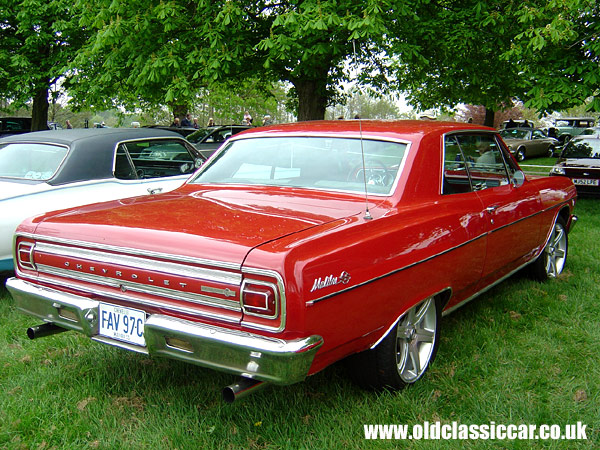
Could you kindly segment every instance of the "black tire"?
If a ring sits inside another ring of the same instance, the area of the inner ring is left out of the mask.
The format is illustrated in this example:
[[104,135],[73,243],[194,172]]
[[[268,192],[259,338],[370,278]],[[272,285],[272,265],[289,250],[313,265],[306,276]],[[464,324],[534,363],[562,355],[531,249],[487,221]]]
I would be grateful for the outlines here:
[[550,237],[543,250],[536,260],[531,264],[530,269],[531,276],[538,281],[545,281],[549,278],[557,278],[562,272],[566,263],[568,250],[568,237],[565,220],[559,216],[553,226]]
[[381,342],[374,349],[363,352],[349,359],[350,374],[354,381],[363,387],[371,389],[387,389],[398,390],[416,382],[422,377],[435,358],[439,344],[439,340],[441,316],[441,303],[439,298],[431,297],[422,301],[407,311],[392,328]]
[[526,157],[525,150],[522,148],[520,148],[516,151],[515,156],[518,162],[522,162],[525,158]]

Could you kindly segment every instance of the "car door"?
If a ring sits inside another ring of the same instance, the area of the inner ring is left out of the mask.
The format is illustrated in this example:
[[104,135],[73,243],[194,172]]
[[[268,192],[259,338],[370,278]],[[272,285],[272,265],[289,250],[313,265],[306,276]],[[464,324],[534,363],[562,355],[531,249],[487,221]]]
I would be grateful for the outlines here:
[[483,267],[480,289],[507,275],[522,265],[531,256],[532,252],[539,244],[541,222],[539,193],[527,181],[517,188],[511,180],[518,167],[508,155],[508,150],[491,134],[470,133],[454,136],[464,156],[471,187],[481,202],[486,223],[487,243],[485,261]]
[[549,140],[545,134],[540,130],[535,129],[531,133],[531,142],[530,140],[531,149],[530,156],[546,156],[548,150],[549,144]]

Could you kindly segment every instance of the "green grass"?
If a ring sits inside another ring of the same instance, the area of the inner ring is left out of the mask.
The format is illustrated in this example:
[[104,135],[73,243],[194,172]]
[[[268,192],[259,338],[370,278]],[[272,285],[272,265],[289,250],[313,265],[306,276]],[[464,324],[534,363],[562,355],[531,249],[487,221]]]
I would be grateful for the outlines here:
[[547,157],[539,157],[523,160],[519,165],[524,172],[528,174],[548,175],[551,167],[556,164],[557,158]]
[[[570,236],[570,250],[566,270],[559,279],[540,284],[518,274],[444,319],[438,356],[427,375],[415,385],[399,393],[363,391],[351,383],[342,365],[335,365],[301,383],[286,387],[270,387],[232,405],[222,404],[219,390],[236,379],[232,376],[168,360],[153,359],[98,344],[72,332],[32,341],[27,340],[24,329],[39,322],[17,312],[7,292],[0,289],[0,449],[251,449],[405,448],[410,449],[482,448],[487,449],[551,449],[598,448],[600,442],[600,201],[580,200],[575,210],[581,219]],[[587,424],[588,441],[364,441],[363,424],[419,424],[438,420],[468,424],[504,423],[551,424],[567,425],[579,421]]]

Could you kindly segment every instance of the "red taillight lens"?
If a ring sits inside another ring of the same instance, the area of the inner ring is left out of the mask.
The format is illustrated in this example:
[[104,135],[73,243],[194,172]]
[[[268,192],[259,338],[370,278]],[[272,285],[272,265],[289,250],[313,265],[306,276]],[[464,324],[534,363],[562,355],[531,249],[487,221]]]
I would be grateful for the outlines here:
[[16,254],[18,265],[22,268],[32,270],[37,270],[37,269],[33,261],[33,252],[35,245],[33,242],[21,241],[17,245]]
[[275,286],[267,283],[263,284],[254,282],[244,282],[242,289],[242,307],[245,313],[270,318],[275,318],[278,314],[278,296]]

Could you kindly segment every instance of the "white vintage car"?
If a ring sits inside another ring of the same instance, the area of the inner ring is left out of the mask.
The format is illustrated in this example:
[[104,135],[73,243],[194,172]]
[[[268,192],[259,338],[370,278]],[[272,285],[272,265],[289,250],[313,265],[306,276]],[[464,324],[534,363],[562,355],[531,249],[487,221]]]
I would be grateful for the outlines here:
[[169,191],[179,187],[204,160],[198,151],[178,134],[169,131],[145,128],[133,129],[114,129],[105,128],[43,131],[12,136],[0,139],[0,263],[0,272],[13,270],[12,244],[15,229],[25,218],[54,210],[77,206],[90,203]]

